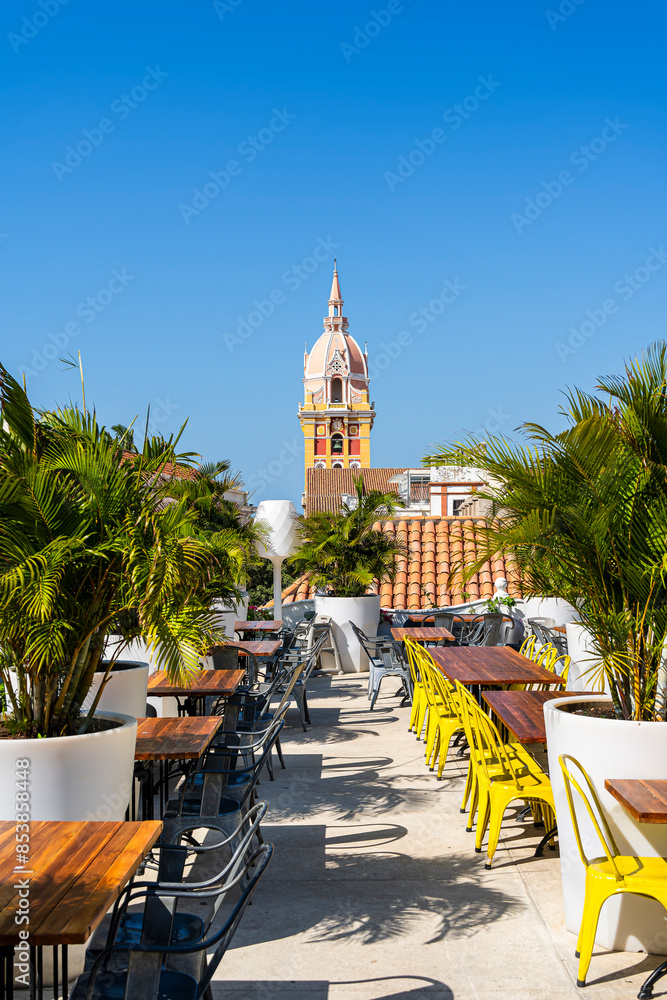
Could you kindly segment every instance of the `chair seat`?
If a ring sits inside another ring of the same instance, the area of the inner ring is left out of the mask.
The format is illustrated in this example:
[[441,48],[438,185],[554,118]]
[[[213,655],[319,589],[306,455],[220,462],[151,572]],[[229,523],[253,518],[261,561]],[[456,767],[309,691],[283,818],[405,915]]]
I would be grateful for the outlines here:
[[[195,798],[187,798],[183,801],[181,812],[183,816],[196,816],[200,814],[201,803],[199,799]],[[218,816],[230,814],[239,811],[239,804],[237,800],[222,797],[218,807]],[[177,815],[176,810],[170,810],[168,807],[165,811],[165,818],[172,818]]]
[[[168,969],[162,969],[160,976],[159,984],[155,1000],[196,1000],[198,986],[196,979],[187,974]],[[93,991],[91,1000],[125,1000],[126,972],[105,970],[98,975]],[[70,1000],[85,1000],[89,981],[89,973],[83,973],[78,979],[70,995]]]
[[[205,925],[203,919],[194,914],[183,912],[174,914],[170,941],[170,945],[182,945],[198,941],[204,933]],[[124,914],[114,940],[116,945],[131,947],[140,943],[144,922],[144,912],[134,912]],[[106,946],[106,938],[108,927],[104,926],[97,930],[102,930],[102,934],[95,933],[86,951],[86,967],[89,972],[92,963]]]
[[[641,892],[641,882],[650,882],[654,884],[656,880],[665,881],[667,890],[667,859],[660,857],[637,857],[620,855],[614,858],[615,864],[625,878],[623,882],[619,883],[619,888],[624,885],[633,887],[633,891]],[[615,878],[616,874],[612,865],[606,857],[593,859],[590,864],[586,874],[590,877],[600,877],[606,879]]]

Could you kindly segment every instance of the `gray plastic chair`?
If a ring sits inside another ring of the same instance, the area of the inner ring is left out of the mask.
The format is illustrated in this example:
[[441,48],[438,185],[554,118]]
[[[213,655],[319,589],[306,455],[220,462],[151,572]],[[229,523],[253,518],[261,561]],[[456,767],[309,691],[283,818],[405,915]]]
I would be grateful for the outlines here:
[[393,640],[368,638],[355,624],[351,622],[352,628],[369,660],[369,688],[368,693],[371,701],[370,710],[372,711],[377,699],[382,681],[389,676],[399,677],[402,683],[404,694],[402,705],[412,700],[412,682],[408,664],[405,658],[401,645]]

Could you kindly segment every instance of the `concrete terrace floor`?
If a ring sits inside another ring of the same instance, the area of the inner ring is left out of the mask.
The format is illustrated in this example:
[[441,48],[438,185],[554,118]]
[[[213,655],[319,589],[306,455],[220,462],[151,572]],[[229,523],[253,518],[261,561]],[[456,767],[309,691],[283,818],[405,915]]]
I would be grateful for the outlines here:
[[[270,803],[264,827],[265,840],[275,843],[275,855],[214,982],[214,996],[231,1000],[422,1000],[492,1000],[563,1000],[579,996],[592,1000],[636,996],[641,982],[661,960],[641,954],[595,952],[585,992],[576,988],[575,938],[564,929],[557,850],[538,860],[531,857],[540,834],[530,825],[519,825],[510,810],[491,872],[484,869],[485,854],[476,855],[459,809],[466,766],[451,754],[441,783],[424,766],[423,747],[407,729],[410,709],[399,709],[395,679],[387,679],[374,712],[369,712],[364,677],[316,677],[308,684],[313,726],[304,734],[292,709],[282,736],[288,769],[277,770],[274,784],[263,778],[258,793]],[[667,995],[667,976],[655,991],[655,997]]]

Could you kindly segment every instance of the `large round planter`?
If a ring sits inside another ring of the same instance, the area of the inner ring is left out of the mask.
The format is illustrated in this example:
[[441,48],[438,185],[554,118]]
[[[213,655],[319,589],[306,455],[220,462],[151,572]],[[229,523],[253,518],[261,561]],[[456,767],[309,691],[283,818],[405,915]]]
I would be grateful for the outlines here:
[[120,723],[113,728],[102,732],[45,739],[0,740],[0,819],[11,821],[16,819],[15,787],[17,762],[27,760],[27,777],[31,820],[123,820],[131,795],[137,726],[137,720],[121,713],[97,713],[96,717]]
[[[136,718],[145,716],[146,711],[149,664],[145,662],[128,660],[117,660],[111,672],[99,700],[97,710],[107,712],[118,712]],[[83,704],[84,711],[90,708],[102,682],[107,665],[103,663],[95,674],[91,688]]]
[[532,597],[518,602],[517,609],[521,611],[526,619],[541,617],[552,618],[558,626],[564,625],[578,617],[577,611],[572,605],[560,598],[548,597]]
[[578,622],[567,622],[566,626],[567,646],[571,661],[568,676],[568,688],[572,690],[599,693],[605,692],[610,697],[610,690],[605,676],[600,673],[600,661],[594,652],[591,634],[587,628]]
[[369,667],[368,659],[351,627],[351,621],[369,637],[376,637],[380,612],[380,597],[375,595],[352,598],[326,597],[314,597],[316,615],[325,615],[331,618],[340,655],[343,672],[349,673],[367,671]]
[[[637,722],[586,717],[567,711],[566,706],[594,702],[611,703],[605,694],[554,700],[544,705],[550,775],[556,803],[566,927],[578,935],[583,907],[585,879],[585,871],[580,859],[572,825],[558,756],[566,752],[578,760],[589,775],[603,807],[619,849],[624,854],[632,856],[667,856],[667,826],[639,823],[604,788],[605,778],[667,778],[667,722]],[[607,901],[602,908],[596,938],[598,944],[609,949],[647,952],[657,954],[667,954],[667,912],[658,902],[638,896],[620,895]],[[602,856],[603,849],[577,792],[573,791],[585,852],[589,858]]]

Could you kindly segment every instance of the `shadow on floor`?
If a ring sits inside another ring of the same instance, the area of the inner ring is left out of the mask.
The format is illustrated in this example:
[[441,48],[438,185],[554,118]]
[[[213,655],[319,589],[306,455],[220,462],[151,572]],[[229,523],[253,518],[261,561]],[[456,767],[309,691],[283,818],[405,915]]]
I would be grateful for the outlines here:
[[454,995],[451,989],[443,983],[425,977],[409,976],[347,981],[300,980],[294,981],[228,981],[212,984],[213,997],[217,1000],[224,997],[233,1000],[284,1000],[289,997],[313,1000],[345,1000],[363,996],[364,1000],[453,1000]]

